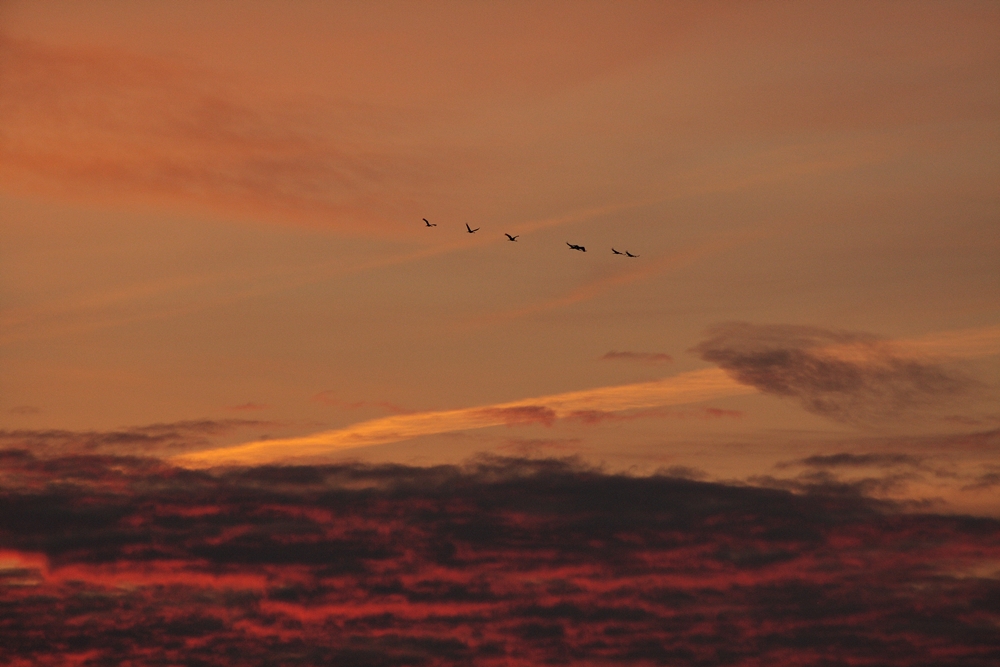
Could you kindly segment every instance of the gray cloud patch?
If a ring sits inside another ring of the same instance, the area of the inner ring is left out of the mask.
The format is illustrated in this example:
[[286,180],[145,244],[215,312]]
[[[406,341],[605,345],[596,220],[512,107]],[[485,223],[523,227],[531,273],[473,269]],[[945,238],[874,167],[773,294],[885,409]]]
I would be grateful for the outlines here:
[[692,349],[703,359],[716,364],[738,381],[755,387],[765,393],[798,399],[806,410],[843,422],[872,423],[895,417],[911,416],[946,404],[977,386],[974,381],[930,362],[896,356],[885,342],[868,334],[834,331],[805,326],[726,323],[709,329],[709,338]]

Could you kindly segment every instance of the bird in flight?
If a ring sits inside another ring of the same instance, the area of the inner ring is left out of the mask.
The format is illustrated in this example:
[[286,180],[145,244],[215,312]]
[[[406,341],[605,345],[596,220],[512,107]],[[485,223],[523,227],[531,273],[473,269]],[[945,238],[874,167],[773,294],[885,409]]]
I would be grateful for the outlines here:
[[567,242],[567,246],[568,245],[570,249],[578,250],[583,252],[587,252],[586,251],[585,247],[579,245],[571,244]]
[[436,223],[430,223],[425,217],[423,220],[425,223],[427,227],[433,227],[437,226]]
[[480,229],[480,228],[473,229],[468,225],[470,224],[466,223],[466,226],[469,234],[474,233]]
[[505,233],[505,236],[511,241],[516,241],[519,236],[520,235],[515,235],[513,236],[509,234]]
[[619,251],[618,251],[612,247],[612,252],[617,255],[623,255],[626,254]]
[[634,258],[639,257],[638,255],[634,255],[627,251],[626,250],[625,255],[628,257]]

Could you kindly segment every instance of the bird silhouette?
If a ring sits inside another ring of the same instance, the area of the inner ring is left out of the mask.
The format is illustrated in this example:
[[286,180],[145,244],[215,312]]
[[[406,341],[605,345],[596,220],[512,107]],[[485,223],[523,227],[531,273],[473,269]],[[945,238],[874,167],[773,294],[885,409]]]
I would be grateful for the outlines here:
[[474,233],[480,229],[480,228],[473,229],[468,225],[470,224],[466,223],[466,226],[469,234]]
[[519,236],[520,235],[515,235],[513,236],[509,234],[505,233],[505,236],[511,241],[516,241]]
[[626,250],[625,255],[628,257],[635,258],[639,257],[638,255],[634,255],[627,251]]
[[615,249],[612,246],[612,252],[617,255],[624,255],[625,253],[620,252]]
[[434,223],[430,223],[425,217],[423,220],[425,223],[427,227],[433,227],[438,226]]
[[579,245],[571,244],[567,242],[567,246],[568,245],[570,249],[578,250],[583,252],[587,252],[586,251],[585,247]]

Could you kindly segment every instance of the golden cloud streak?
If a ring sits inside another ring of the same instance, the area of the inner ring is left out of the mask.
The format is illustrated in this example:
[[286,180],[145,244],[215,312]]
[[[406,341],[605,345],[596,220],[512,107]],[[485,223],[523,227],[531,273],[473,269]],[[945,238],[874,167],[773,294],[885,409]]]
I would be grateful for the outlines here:
[[428,435],[566,417],[581,411],[619,412],[634,409],[691,403],[728,396],[755,393],[755,388],[738,383],[718,368],[690,372],[650,382],[599,388],[525,399],[506,403],[450,410],[391,416],[359,423],[343,428],[295,438],[267,440],[185,454],[174,458],[173,462],[184,467],[204,467],[227,464],[259,464],[296,458],[321,456],[341,450],[395,442]]

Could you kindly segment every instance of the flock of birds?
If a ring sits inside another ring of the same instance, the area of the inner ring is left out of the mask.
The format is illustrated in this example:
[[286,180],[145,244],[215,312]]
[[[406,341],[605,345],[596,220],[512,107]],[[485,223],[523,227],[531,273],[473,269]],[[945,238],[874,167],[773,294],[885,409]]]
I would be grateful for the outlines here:
[[[625,256],[632,258],[636,258],[640,255],[635,255],[626,250],[623,252],[619,251],[612,247],[611,249],[613,254]],[[567,242],[566,245],[572,250],[577,250],[582,252],[586,252],[586,248],[581,245],[574,244]],[[512,235],[504,232],[504,234],[510,242],[516,242],[520,235]],[[467,234],[468,233],[472,234],[477,232],[482,228],[478,227],[474,229],[467,223],[466,223]],[[426,227],[436,227],[438,224],[429,222],[426,218],[423,218]]]

